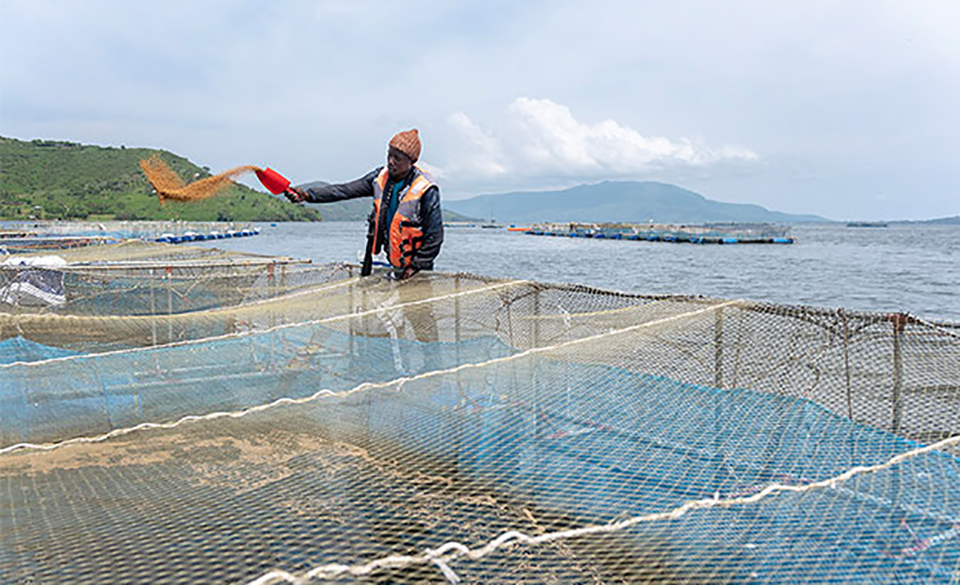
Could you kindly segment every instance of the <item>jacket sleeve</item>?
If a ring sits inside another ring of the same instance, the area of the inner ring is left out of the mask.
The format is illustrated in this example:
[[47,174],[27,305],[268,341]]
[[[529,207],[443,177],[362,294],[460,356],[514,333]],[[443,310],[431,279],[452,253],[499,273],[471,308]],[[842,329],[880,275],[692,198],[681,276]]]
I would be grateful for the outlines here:
[[432,270],[435,259],[439,253],[443,240],[443,224],[440,200],[439,188],[434,185],[429,188],[420,199],[421,210],[420,208],[423,237],[423,243],[412,259],[412,266],[419,270]]
[[360,178],[346,183],[328,185],[304,189],[308,203],[328,203],[357,198],[373,196],[373,183],[380,171],[381,167]]

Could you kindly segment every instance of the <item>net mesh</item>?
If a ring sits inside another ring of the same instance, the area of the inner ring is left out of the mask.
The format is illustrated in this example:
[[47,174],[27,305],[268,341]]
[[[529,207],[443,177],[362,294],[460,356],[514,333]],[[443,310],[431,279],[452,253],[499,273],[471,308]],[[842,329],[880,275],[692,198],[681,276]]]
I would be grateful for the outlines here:
[[[0,315],[0,582],[274,582],[316,580],[375,582],[699,583],[764,582],[952,583],[960,577],[960,341],[956,325],[913,318],[697,297],[633,295],[581,287],[446,274],[422,274],[400,284],[381,275],[359,279],[353,266],[305,266],[205,250],[140,244],[117,248],[109,269],[73,256],[63,272],[63,303],[42,307],[7,304]],[[147,302],[189,285],[209,296],[205,302],[171,304]],[[87,283],[82,278],[118,279],[125,285],[107,294],[105,282]]]

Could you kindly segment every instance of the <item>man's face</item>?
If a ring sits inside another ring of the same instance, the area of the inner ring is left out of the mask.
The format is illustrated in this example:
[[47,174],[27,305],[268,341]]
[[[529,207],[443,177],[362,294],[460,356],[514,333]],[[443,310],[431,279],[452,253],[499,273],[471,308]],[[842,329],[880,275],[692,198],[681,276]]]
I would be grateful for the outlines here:
[[398,179],[406,177],[413,166],[412,160],[403,152],[393,147],[389,147],[387,160],[388,166],[388,171],[391,178]]

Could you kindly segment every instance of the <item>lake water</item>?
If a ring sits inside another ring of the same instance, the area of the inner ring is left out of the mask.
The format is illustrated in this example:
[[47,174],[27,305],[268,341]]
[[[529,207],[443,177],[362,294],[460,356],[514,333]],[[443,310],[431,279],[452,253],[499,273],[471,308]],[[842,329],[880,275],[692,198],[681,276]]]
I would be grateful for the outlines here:
[[[926,319],[960,321],[960,226],[891,225],[887,228],[849,228],[841,224],[794,226],[789,234],[797,240],[794,245],[702,245],[541,237],[499,229],[448,228],[436,269],[447,272],[462,271],[486,275],[558,283],[578,283],[609,289],[645,293],[679,293],[882,312],[904,311]],[[215,241],[211,246],[256,253],[307,258],[317,262],[357,261],[365,239],[365,224],[360,222],[258,224],[262,234],[251,238]]]

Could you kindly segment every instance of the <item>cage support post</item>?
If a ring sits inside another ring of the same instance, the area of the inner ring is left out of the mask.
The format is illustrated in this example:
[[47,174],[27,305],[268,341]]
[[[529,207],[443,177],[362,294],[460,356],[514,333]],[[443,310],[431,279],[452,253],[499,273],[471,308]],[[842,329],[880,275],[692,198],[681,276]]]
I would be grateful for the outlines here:
[[715,371],[714,386],[717,388],[723,388],[723,374],[722,370],[723,360],[723,309],[722,307],[715,310],[715,357],[714,361]]
[[157,317],[156,308],[155,287],[154,268],[149,268],[150,288],[151,316],[152,316],[151,323],[151,328],[152,346],[157,346],[157,333],[156,329]]
[[[351,362],[356,359],[355,352],[355,336],[357,332],[355,325],[356,319],[352,317],[348,321],[348,355]],[[352,315],[358,311],[355,305],[355,298],[357,291],[355,283],[352,283],[348,289],[349,296],[348,301],[348,314]],[[351,265],[347,265],[347,271],[349,280],[353,278],[353,270]]]
[[168,311],[167,315],[168,327],[168,343],[173,343],[173,334],[172,330],[173,326],[173,321],[172,317],[173,313],[173,306],[172,301],[173,297],[172,282],[172,266],[167,266],[165,276],[167,281],[168,299]]
[[[460,297],[459,295],[461,287],[460,282],[460,274],[454,275],[454,315],[455,353],[457,364],[461,363],[461,326]],[[462,404],[465,402],[462,388],[462,383],[460,370],[458,369],[455,375],[455,382],[458,399],[458,403]]]
[[908,315],[901,313],[889,315],[893,329],[893,379],[892,400],[893,404],[892,417],[892,431],[895,435],[900,431],[902,412],[902,342],[905,328],[908,320]]
[[848,318],[842,308],[838,312],[840,317],[842,326],[843,344],[844,373],[845,379],[845,388],[848,412],[848,418],[853,421],[852,394],[849,355],[849,342],[850,336]]
[[[453,411],[453,423],[456,428],[456,443],[453,447],[453,456],[454,466],[457,472],[461,472],[460,465],[463,448],[462,439],[464,429],[463,420],[463,411],[460,407],[464,406],[468,403],[462,386],[462,375],[459,367],[455,374],[455,384],[458,408]],[[454,277],[454,313],[455,355],[456,363],[462,363],[461,350],[461,342],[462,336],[460,302],[461,278],[458,272]]]
[[[534,429],[536,440],[542,439],[543,429],[541,413],[542,407],[542,391],[539,368],[539,362],[533,362],[536,364],[533,373],[534,399],[535,416]],[[532,316],[533,328],[533,332],[532,347],[537,348],[541,347],[541,328],[540,324],[541,308],[541,287],[534,283],[533,310]],[[541,462],[537,461],[538,466]],[[537,453],[541,452],[537,449]]]

